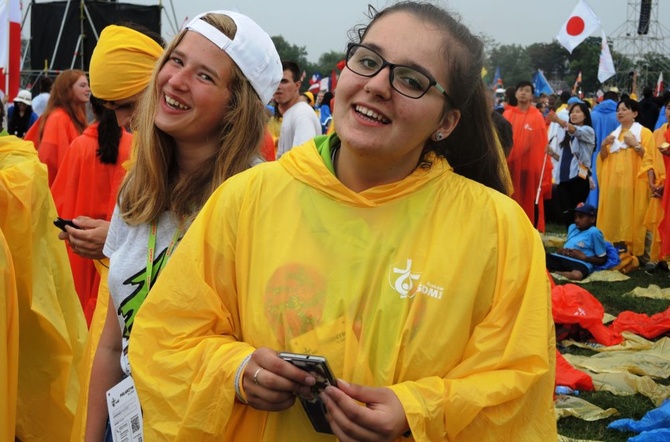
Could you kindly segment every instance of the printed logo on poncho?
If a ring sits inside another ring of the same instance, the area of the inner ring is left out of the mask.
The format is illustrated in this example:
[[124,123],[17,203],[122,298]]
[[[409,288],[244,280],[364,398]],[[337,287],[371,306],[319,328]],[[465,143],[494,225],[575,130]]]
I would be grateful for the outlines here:
[[421,277],[421,273],[414,273],[412,270],[412,260],[408,258],[404,267],[391,266],[389,270],[389,283],[394,290],[400,294],[400,298],[412,298],[418,293],[422,293],[430,297],[437,299],[442,299],[443,293],[443,287],[429,282],[419,282]]

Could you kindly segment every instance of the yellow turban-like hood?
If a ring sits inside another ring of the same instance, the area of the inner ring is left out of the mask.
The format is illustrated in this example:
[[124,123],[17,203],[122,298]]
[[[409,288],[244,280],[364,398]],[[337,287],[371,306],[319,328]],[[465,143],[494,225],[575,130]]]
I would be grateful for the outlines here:
[[163,48],[148,36],[124,26],[111,25],[104,28],[92,55],[89,72],[91,91],[95,97],[108,101],[117,101],[129,98],[144,90],[150,82],[151,74],[155,64],[163,53]]

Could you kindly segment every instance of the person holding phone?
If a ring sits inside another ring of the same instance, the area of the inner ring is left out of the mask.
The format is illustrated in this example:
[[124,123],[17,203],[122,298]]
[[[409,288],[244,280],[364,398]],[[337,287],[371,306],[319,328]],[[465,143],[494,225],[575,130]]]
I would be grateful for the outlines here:
[[[346,51],[346,65],[339,79],[334,109],[335,132],[295,147],[278,161],[262,165],[229,179],[209,198],[136,317],[128,356],[143,408],[147,440],[353,441],[401,440],[403,434],[421,441],[486,441],[495,433],[519,442],[557,439],[553,402],[555,349],[549,286],[541,240],[522,209],[506,195],[505,161],[494,130],[481,73],[484,55],[482,42],[451,14],[428,3],[400,2],[379,12],[371,10],[372,23],[360,29]],[[283,352],[324,356],[338,381],[319,392],[333,436],[317,433],[297,399],[312,396],[317,378],[278,355]]]
[[279,57],[269,36],[252,20],[241,14],[224,11],[215,11],[196,16],[174,39],[158,61],[134,118],[134,159],[120,187],[103,252],[110,259],[108,284],[110,297],[106,320],[95,355],[90,379],[85,441],[98,441],[111,438],[111,429],[107,423],[106,392],[131,374],[127,354],[135,317],[190,224],[211,193],[226,179],[260,162],[259,153],[267,119],[264,107],[278,86],[282,73]]

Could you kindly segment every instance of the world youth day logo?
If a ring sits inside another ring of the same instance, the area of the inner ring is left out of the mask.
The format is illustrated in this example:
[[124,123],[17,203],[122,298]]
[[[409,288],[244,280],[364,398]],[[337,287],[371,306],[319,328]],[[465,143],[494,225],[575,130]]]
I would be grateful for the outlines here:
[[408,259],[406,263],[406,268],[391,267],[389,274],[389,282],[392,288],[400,294],[401,298],[413,298],[416,294],[416,290],[414,290],[414,282],[419,280],[420,277],[420,273],[412,273],[411,268],[412,264],[412,260]]

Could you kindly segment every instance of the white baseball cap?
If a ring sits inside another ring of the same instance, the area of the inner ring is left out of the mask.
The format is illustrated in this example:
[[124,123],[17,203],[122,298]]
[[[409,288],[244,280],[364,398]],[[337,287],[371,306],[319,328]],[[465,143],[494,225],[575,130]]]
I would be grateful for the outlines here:
[[[256,92],[264,105],[270,101],[282,78],[283,74],[281,62],[276,49],[270,37],[263,29],[247,16],[236,12],[220,10],[215,10],[200,14],[188,23],[184,28],[198,33],[212,42],[228,54],[241,70]],[[229,17],[235,22],[237,29],[235,36],[232,40],[216,28],[200,19],[205,15],[210,13],[221,14]]]
[[31,106],[32,100],[32,96],[30,91],[26,90],[20,90],[17,95],[14,99],[13,102],[15,103],[20,102],[18,103],[23,103],[29,106]]

